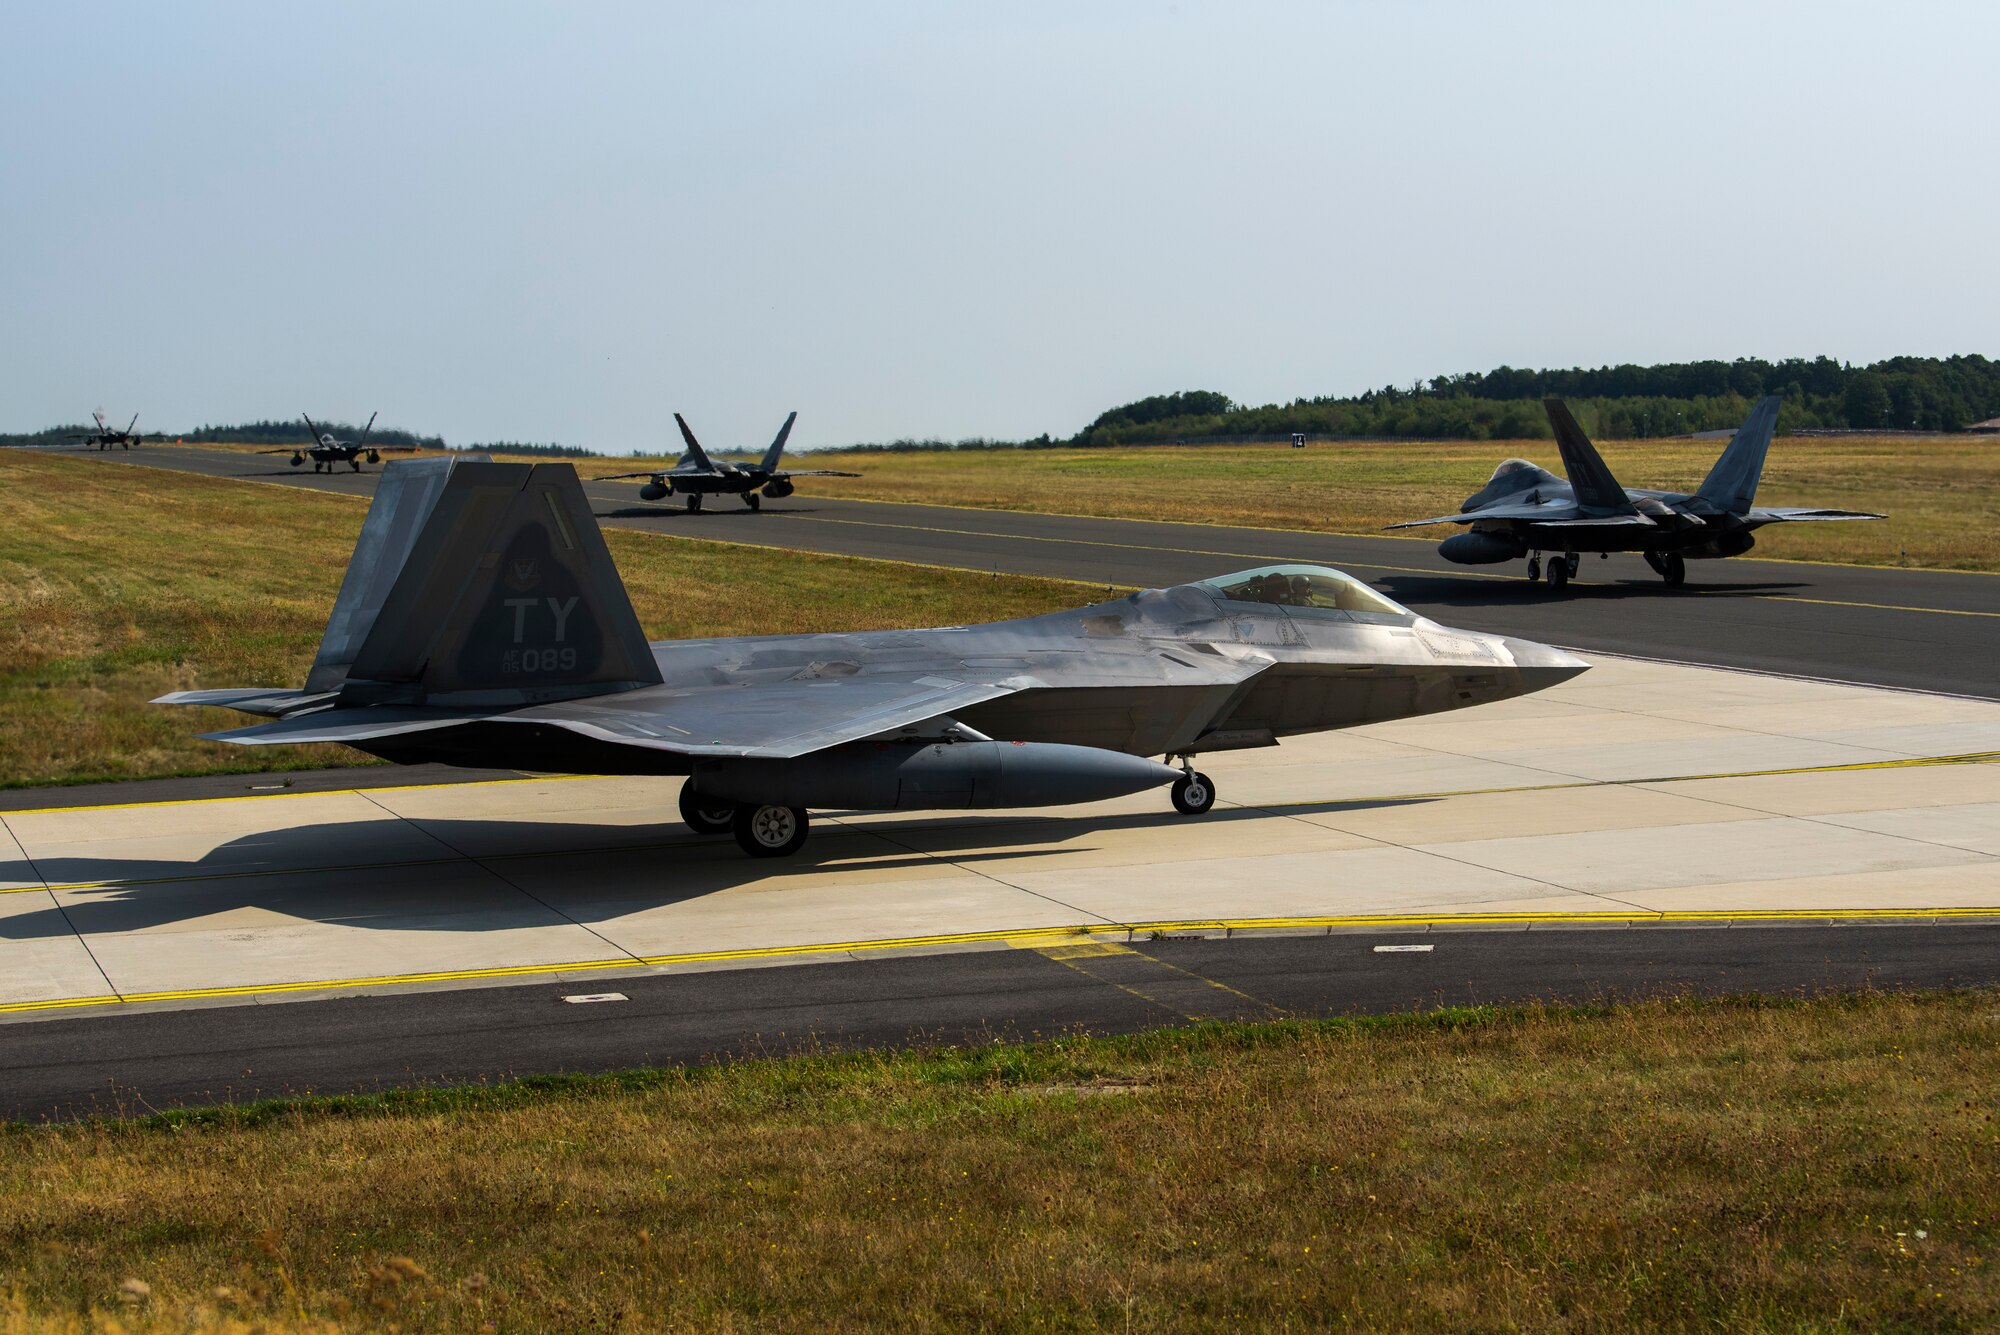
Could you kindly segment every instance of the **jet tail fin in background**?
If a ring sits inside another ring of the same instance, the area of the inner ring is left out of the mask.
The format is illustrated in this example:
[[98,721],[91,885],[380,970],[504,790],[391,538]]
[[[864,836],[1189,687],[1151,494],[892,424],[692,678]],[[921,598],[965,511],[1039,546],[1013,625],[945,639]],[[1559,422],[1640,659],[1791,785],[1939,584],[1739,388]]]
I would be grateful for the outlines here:
[[764,455],[760,466],[763,471],[768,473],[777,469],[787,440],[797,416],[795,411],[788,416],[773,442]]
[[675,413],[674,417],[687,447],[687,454],[699,468],[705,471],[715,471],[714,466],[680,413]]
[[1553,427],[1567,478],[1578,504],[1586,509],[1633,513],[1631,501],[1561,399],[1551,398],[1544,401],[1545,410]]
[[1751,508],[1774,430],[1781,401],[1780,395],[1761,398],[1717,460],[1696,494],[1726,513],[1741,515]]
[[349,703],[523,704],[617,691],[660,682],[657,668],[572,465],[503,464],[446,458],[397,462],[384,470],[307,683],[308,692],[336,691]]

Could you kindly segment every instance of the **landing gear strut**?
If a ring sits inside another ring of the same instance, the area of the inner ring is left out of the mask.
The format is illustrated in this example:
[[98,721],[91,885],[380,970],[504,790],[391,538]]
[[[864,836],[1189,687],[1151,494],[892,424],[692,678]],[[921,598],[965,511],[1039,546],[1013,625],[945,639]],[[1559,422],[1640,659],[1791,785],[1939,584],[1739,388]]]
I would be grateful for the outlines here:
[[1212,808],[1216,795],[1215,786],[1208,776],[1193,770],[1191,757],[1181,756],[1183,774],[1171,787],[1171,800],[1177,811],[1184,815],[1203,815]]
[[1570,552],[1565,554],[1550,556],[1547,569],[1547,586],[1551,592],[1562,591],[1569,579],[1575,577],[1580,565],[1580,553]]
[[1659,553],[1648,551],[1643,554],[1645,561],[1661,576],[1668,587],[1679,587],[1685,582],[1685,560],[1679,553]]
[[760,506],[760,496],[754,492],[745,494],[745,502],[748,508],[753,511],[759,510]]
[[689,494],[686,499],[686,510],[691,513],[700,511],[701,507],[701,496],[698,494]]

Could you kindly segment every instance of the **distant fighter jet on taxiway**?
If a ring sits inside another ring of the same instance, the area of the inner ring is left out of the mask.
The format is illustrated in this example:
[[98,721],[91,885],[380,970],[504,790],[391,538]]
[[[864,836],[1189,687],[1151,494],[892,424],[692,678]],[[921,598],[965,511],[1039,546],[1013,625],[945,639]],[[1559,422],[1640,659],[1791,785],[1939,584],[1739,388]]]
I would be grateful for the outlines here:
[[71,435],[67,438],[87,446],[94,445],[101,450],[107,450],[113,445],[118,445],[127,450],[144,438],[133,433],[138,414],[134,414],[126,429],[107,427],[102,408],[92,412],[98,427],[96,431]]
[[353,471],[360,472],[364,457],[367,463],[379,463],[381,452],[415,453],[416,447],[407,445],[367,447],[366,442],[377,414],[372,412],[357,441],[340,441],[330,432],[322,432],[308,415],[301,414],[314,443],[301,447],[288,447],[259,451],[266,454],[291,453],[291,466],[297,468],[309,459],[314,463],[314,472],[333,472],[337,463],[348,463]]
[[1685,560],[1738,556],[1755,546],[1752,530],[1776,522],[1882,519],[1882,514],[1831,509],[1757,507],[1752,503],[1778,416],[1780,396],[1760,399],[1694,494],[1622,487],[1560,399],[1545,400],[1568,481],[1518,457],[1501,463],[1485,488],[1466,500],[1459,514],[1389,525],[1391,529],[1449,523],[1470,525],[1469,531],[1445,540],[1437,550],[1447,559],[1459,564],[1495,564],[1527,556],[1529,581],[1540,579],[1543,553],[1548,553],[1547,587],[1559,591],[1577,572],[1582,552],[1638,551],[1670,587],[1685,582]]
[[779,464],[786,442],[798,413],[790,414],[758,464],[713,463],[680,414],[674,416],[687,448],[673,468],[593,477],[592,481],[647,478],[639,496],[652,502],[676,493],[684,494],[688,511],[700,511],[705,494],[740,494],[750,510],[760,509],[760,494],[778,500],[794,494],[791,478],[806,476],[855,477],[859,474],[830,470],[780,470]]
[[1057,613],[978,626],[646,643],[573,466],[433,458],[385,468],[304,689],[183,690],[156,703],[224,706],[274,721],[207,736],[243,745],[337,742],[392,761],[571,773],[685,775],[679,813],[696,832],[730,831],[752,856],[786,856],[805,842],[809,809],[886,810],[1019,807],[1097,801],[1169,784],[1181,813],[1207,812],[1216,789],[1191,763],[1202,752],[1275,745],[1278,737],[1453,709],[1535,692],[1585,671],[1584,661],[1531,642],[1438,626],[1339,571],[1300,565],[1270,567]]

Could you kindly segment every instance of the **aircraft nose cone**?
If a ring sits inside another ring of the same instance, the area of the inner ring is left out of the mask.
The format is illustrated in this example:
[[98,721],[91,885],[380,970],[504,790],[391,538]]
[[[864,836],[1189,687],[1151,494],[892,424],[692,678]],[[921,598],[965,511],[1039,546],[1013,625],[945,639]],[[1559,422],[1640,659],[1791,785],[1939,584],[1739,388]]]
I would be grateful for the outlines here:
[[1561,650],[1528,640],[1504,637],[1503,641],[1512,655],[1526,691],[1539,691],[1571,679],[1589,669],[1591,665],[1585,660]]

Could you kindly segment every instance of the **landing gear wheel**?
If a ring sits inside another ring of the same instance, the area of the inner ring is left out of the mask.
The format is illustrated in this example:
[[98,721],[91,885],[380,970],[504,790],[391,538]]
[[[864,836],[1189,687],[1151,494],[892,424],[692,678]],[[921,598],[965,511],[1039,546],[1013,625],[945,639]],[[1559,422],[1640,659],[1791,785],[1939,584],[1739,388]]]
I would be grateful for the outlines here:
[[733,818],[733,831],[740,847],[752,857],[784,857],[795,853],[807,839],[809,820],[805,809],[768,805],[742,804],[737,806]]
[[1546,584],[1549,592],[1561,592],[1565,587],[1570,573],[1567,561],[1560,557],[1554,557],[1548,564],[1546,574]]
[[361,471],[362,465],[360,459],[350,460],[352,471],[357,473]]
[[1530,583],[1537,582],[1541,579],[1541,557],[1537,554],[1529,558],[1526,569],[1526,576]]
[[737,804],[719,799],[703,799],[693,788],[691,783],[684,783],[679,796],[679,812],[684,823],[693,831],[700,834],[717,834],[729,831],[733,828]]
[[1647,563],[1659,574],[1668,587],[1678,587],[1685,582],[1685,559],[1678,553],[1664,553],[1646,552],[1643,556]]
[[760,496],[755,493],[750,493],[745,495],[745,501],[748,508],[752,511],[757,511],[760,507]]
[[1171,790],[1171,799],[1176,810],[1185,815],[1201,815],[1209,811],[1215,802],[1216,791],[1212,781],[1204,774],[1189,770],[1173,783]]
[[1573,578],[1577,575],[1580,567],[1581,553],[1575,552],[1569,552],[1564,559],[1568,577]]
[[689,494],[686,499],[686,508],[689,513],[698,512],[701,508],[701,497],[697,494]]

